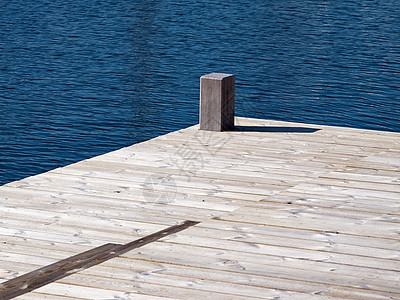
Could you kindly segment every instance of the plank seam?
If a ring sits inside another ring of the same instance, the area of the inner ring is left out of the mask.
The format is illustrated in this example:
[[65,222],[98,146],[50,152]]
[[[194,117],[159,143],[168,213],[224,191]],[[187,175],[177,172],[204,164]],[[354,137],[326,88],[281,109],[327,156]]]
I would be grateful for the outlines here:
[[15,278],[0,284],[0,298],[6,300],[22,295],[60,279],[119,256],[134,249],[156,241],[162,238],[186,229],[199,223],[199,222],[187,220],[180,224],[172,226],[137,240],[124,244],[119,244],[109,243],[92,249],[57,262]]

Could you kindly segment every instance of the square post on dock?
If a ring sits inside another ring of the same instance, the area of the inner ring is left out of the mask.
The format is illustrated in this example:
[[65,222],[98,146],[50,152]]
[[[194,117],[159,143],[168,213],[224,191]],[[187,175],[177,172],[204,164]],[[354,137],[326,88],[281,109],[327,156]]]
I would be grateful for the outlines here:
[[209,73],[211,74],[204,75],[200,77],[200,130],[217,131],[225,131],[234,130],[235,93],[235,76],[231,74],[215,73]]

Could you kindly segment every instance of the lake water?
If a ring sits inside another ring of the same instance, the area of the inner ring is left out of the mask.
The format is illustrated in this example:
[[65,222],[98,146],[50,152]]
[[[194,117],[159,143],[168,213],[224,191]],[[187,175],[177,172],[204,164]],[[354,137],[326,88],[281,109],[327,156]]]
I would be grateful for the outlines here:
[[15,0],[0,2],[0,185],[9,182],[113,150],[198,123],[199,76],[213,72],[232,73],[236,75],[236,115],[251,117],[394,131],[400,132],[400,1],[376,1],[355,0],[347,1],[274,1],[260,0],[244,1],[188,0],[184,1],[140,0],[131,1],[65,0],[40,0],[30,1]]

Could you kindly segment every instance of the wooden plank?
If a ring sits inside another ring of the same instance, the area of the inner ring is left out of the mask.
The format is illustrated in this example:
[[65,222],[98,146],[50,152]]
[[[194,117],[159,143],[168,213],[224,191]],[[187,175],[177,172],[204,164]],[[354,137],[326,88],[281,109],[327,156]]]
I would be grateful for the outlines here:
[[[277,203],[312,207],[335,208],[346,213],[347,211],[366,212],[375,213],[375,215],[388,214],[396,216],[400,215],[400,205],[398,202],[389,200],[384,198],[368,197],[369,196],[357,197],[349,195],[340,195],[331,193],[305,192],[293,191],[290,189],[275,195],[266,197],[259,202],[261,205],[267,203]],[[378,202],[380,206],[376,206]]]
[[[346,263],[348,255],[343,256],[339,254],[346,251],[334,250],[343,246],[337,246],[327,242],[325,247],[318,244],[315,246],[306,240],[294,240],[286,239],[287,242],[282,242],[282,238],[278,238],[269,236],[256,236],[256,242],[245,238],[241,235],[238,239],[232,238],[224,238],[216,236],[211,240],[205,235],[201,236],[200,233],[195,234],[190,231],[190,237],[177,237],[172,240],[173,243],[178,243],[190,245],[207,245],[204,247],[211,247],[223,249],[228,247],[232,250],[246,252],[246,256],[252,253],[256,253],[279,256],[286,253],[286,257],[292,257],[292,262],[298,256],[302,259],[306,258],[306,253],[315,257],[318,262],[316,265],[320,268],[326,264],[327,269],[338,268],[333,264],[338,263]],[[3,255],[7,255],[8,259],[19,262],[19,256],[14,254],[23,254],[28,252],[32,255],[38,256],[51,257],[55,259],[62,259],[74,253],[74,247],[63,244],[45,243],[41,246],[40,241],[36,242],[30,240],[28,244],[16,241],[9,242],[3,246]],[[361,254],[361,262],[365,265],[368,261],[363,257],[377,257],[378,262],[386,256],[379,257],[379,252],[384,251],[379,249],[368,249],[367,247],[363,253],[354,253],[354,247],[347,247],[353,256],[353,262],[357,264],[357,260]],[[332,255],[330,259],[333,263],[328,261],[325,263],[319,261],[324,252],[330,252],[329,245],[332,247]],[[386,259],[390,259],[398,255],[398,251],[388,251]],[[248,250],[249,246],[262,248],[259,251]],[[266,244],[270,250],[267,252],[263,248]],[[307,265],[312,265],[311,259],[307,261]],[[297,265],[297,268],[304,263],[300,261]],[[355,267],[355,275],[360,271]],[[209,233],[211,234],[219,232],[214,230]],[[193,243],[194,239],[202,244]],[[296,241],[302,245],[296,247]],[[277,248],[276,253],[270,251]],[[375,270],[374,276],[380,272]],[[77,248],[82,248],[86,250],[88,246]],[[389,276],[391,272],[386,272],[385,274]],[[210,231],[210,229],[205,229],[204,232]],[[368,254],[368,250],[374,254]],[[393,267],[397,264],[393,261]],[[287,252],[291,250],[291,255]],[[341,256],[345,259],[340,260]],[[216,239],[222,239],[218,242]],[[278,247],[284,247],[282,250]],[[348,265],[352,265],[351,261]],[[10,258],[15,256],[15,259]]]
[[335,187],[353,188],[366,190],[371,191],[381,191],[388,192],[397,193],[400,199],[400,183],[387,183],[369,182],[357,180],[350,180],[334,178],[330,178],[322,175],[314,182],[317,184]]
[[[243,252],[243,255],[255,254],[278,257],[284,257],[290,259],[313,261],[320,262],[318,261],[330,262],[338,264],[344,264],[352,266],[359,266],[377,269],[387,270],[400,271],[400,262],[398,253],[389,258],[380,258],[362,255],[336,253],[323,249],[319,250],[315,249],[299,248],[292,247],[270,245],[265,243],[255,243],[242,241],[224,240],[216,239],[208,237],[190,236],[185,235],[183,236],[178,235],[178,236],[169,241],[173,243],[188,245],[196,245],[204,248],[208,247],[218,249],[227,249],[234,251]],[[260,259],[269,259],[266,257],[260,257]]]
[[325,230],[311,230],[299,228],[293,228],[263,224],[253,224],[246,220],[242,222],[238,221],[220,220],[214,219],[200,224],[199,227],[215,229],[221,229],[225,231],[227,236],[231,236],[231,234],[238,237],[241,236],[251,236],[255,234],[268,235],[275,237],[284,237],[296,239],[316,241],[323,241],[343,245],[352,245],[364,247],[371,247],[371,251],[375,248],[393,250],[399,248],[397,240],[377,238],[367,236],[349,235],[342,235],[332,231],[328,232]]
[[[154,162],[149,161],[148,165],[153,168],[173,170],[181,174],[187,174],[193,177],[204,172],[210,173],[211,172],[215,173],[216,175],[209,177],[212,178],[219,174],[226,174],[240,176],[256,177],[269,176],[265,174],[271,173],[272,174],[288,174],[288,179],[292,178],[292,176],[310,176],[316,174],[322,174],[338,168],[327,163],[317,168],[312,168],[301,163],[302,162],[295,164],[290,161],[274,162],[270,164],[257,162],[252,165],[248,163],[239,163],[237,156],[236,159],[224,162],[216,163],[209,161],[200,168],[196,167],[190,169],[180,165],[173,161],[165,160]],[[147,164],[138,160],[130,160],[124,162],[128,168],[145,167]],[[101,160],[91,161],[97,163],[109,162],[110,163],[121,163],[121,160],[110,157],[106,158],[102,156]],[[347,161],[343,166],[343,167],[349,163]]]
[[[182,148],[182,143],[187,147],[196,147],[213,152],[223,153],[228,152],[233,153],[236,146],[238,151],[246,150],[248,151],[257,150],[259,155],[263,155],[260,150],[265,149],[267,153],[271,152],[275,148],[278,154],[290,151],[293,153],[304,153],[325,154],[329,155],[330,153],[343,154],[362,157],[379,152],[386,149],[395,149],[399,144],[392,140],[382,141],[378,141],[371,138],[361,140],[359,136],[341,136],[339,139],[337,135],[302,134],[298,135],[291,133],[276,133],[270,132],[258,133],[254,135],[248,132],[243,133],[239,132],[231,132],[227,134],[201,134],[195,131],[182,136],[172,135],[140,146],[144,148],[153,146],[149,151],[160,150],[154,148],[163,145],[159,153],[178,147]],[[117,156],[123,155],[121,154],[139,150],[139,148],[127,148],[124,151],[112,153]],[[213,143],[205,143],[206,139]]]
[[373,175],[363,174],[354,173],[343,170],[339,170],[341,171],[332,172],[321,177],[326,178],[332,179],[347,180],[351,180],[364,182],[377,183],[384,183],[388,184],[399,185],[400,183],[400,173],[399,171],[398,177],[388,176]]
[[[174,296],[168,297],[168,291],[164,291],[164,295],[157,296],[153,295],[147,295],[130,291],[129,292],[125,291],[107,290],[109,289],[97,288],[77,285],[73,285],[62,283],[58,283],[56,282],[42,287],[35,291],[35,295],[49,295],[50,300],[52,296],[63,296],[69,299],[84,299],[130,299],[147,300],[170,299],[174,299]],[[131,283],[131,291],[135,288]],[[177,291],[170,291],[172,292],[177,293]],[[29,294],[28,300],[30,296]]]
[[7,281],[0,284],[0,295],[1,299],[10,299],[34,290],[79,271],[82,269],[86,269],[137,248],[153,242],[159,239],[188,228],[197,224],[197,222],[190,221],[186,221],[181,224],[173,226],[132,242],[122,245],[109,243],[57,262],[26,274]]
[[[285,260],[283,256],[277,257],[270,257],[254,253],[249,253],[239,252],[228,249],[225,250],[205,247],[166,243],[154,243],[136,253],[128,253],[125,257],[149,261],[201,267],[204,266],[214,269],[279,278],[283,278],[307,282],[311,282],[330,285],[345,286],[351,288],[367,287],[372,290],[394,293],[400,293],[400,287],[398,281],[386,281],[379,278],[366,278],[362,276],[366,273],[373,273],[374,268],[364,268],[365,272],[360,273],[358,277],[353,275],[347,275],[345,271],[345,265],[342,266],[343,270],[340,274],[335,274],[336,269],[341,267],[338,264],[329,270],[320,271],[318,267],[306,263],[307,261],[303,259],[293,260],[289,258]],[[302,261],[305,267],[297,267],[295,266]],[[179,256],[173,254],[179,252]]]
[[[108,198],[108,197],[89,196],[82,194],[66,194],[61,196],[69,200],[65,203],[61,201],[57,206],[58,212],[64,212],[69,214],[85,216],[88,215],[94,215],[106,218],[114,218],[120,220],[149,223],[162,224],[170,224],[179,221],[185,216],[191,216],[197,220],[205,219],[197,214],[190,213],[190,210],[186,209],[179,211],[178,207],[175,211],[172,208],[161,210],[165,204],[150,203],[146,205],[138,205],[134,203],[122,203],[116,207],[115,205],[119,199]],[[217,216],[218,214],[203,212],[203,214],[207,217]],[[52,204],[43,204],[50,208]],[[35,211],[35,205],[30,208]],[[41,205],[40,209],[45,206]]]
[[[318,240],[316,239],[310,240],[291,237],[284,237],[276,235],[269,235],[266,233],[261,234],[259,233],[244,234],[238,231],[230,232],[226,230],[215,229],[207,227],[207,228],[199,226],[187,232],[190,237],[186,235],[177,237],[171,240],[175,242],[194,245],[196,243],[190,242],[202,238],[207,238],[212,237],[211,241],[208,245],[210,246],[214,244],[214,240],[221,239],[221,244],[226,243],[227,247],[231,247],[235,250],[235,243],[249,245],[254,247],[264,245],[280,247],[286,247],[281,251],[282,255],[288,249],[301,249],[322,252],[330,252],[340,254],[352,255],[356,260],[357,256],[374,257],[380,259],[400,260],[400,245],[396,250],[395,246],[391,249],[382,249],[369,246],[357,246],[334,242],[331,240]],[[262,254],[262,251],[257,252]]]
[[[380,299],[384,296],[390,296],[391,294],[369,290],[332,286],[328,288],[327,285],[301,281],[289,280],[281,278],[259,276],[252,274],[234,272],[230,272],[202,267],[195,267],[136,260],[121,258],[116,258],[111,265],[110,262],[85,270],[83,273],[88,276],[109,278],[115,281],[120,279],[129,280],[135,279],[136,282],[161,282],[157,277],[164,276],[163,283],[166,284],[166,280],[173,286],[178,286],[186,282],[192,285],[200,280],[212,280],[217,286],[219,282],[228,283],[240,284],[244,294],[249,286],[262,287],[270,289],[283,290],[314,295],[318,293],[322,293],[326,296],[353,299],[352,295],[357,294],[354,299],[359,299],[360,295],[365,299]],[[60,283],[65,283],[61,279]]]
[[21,300],[38,300],[47,299],[56,300],[60,300],[77,299],[77,300],[81,299],[85,299],[83,295],[80,295],[83,297],[71,297],[59,295],[49,294],[45,294],[41,293],[31,292],[31,293],[16,297],[16,299]]
[[[137,264],[136,262],[132,264],[131,262],[127,261],[123,261],[122,260],[120,264],[115,264],[115,260],[112,264],[107,263],[111,269],[112,270],[104,270],[105,275],[106,274],[110,274],[109,276],[116,280],[115,276],[119,276],[119,271],[116,270],[119,268],[134,268],[135,272],[137,272]],[[200,259],[198,264],[200,269],[204,269],[204,262],[208,262],[208,260],[207,256],[204,256],[204,260],[203,264]],[[235,265],[232,260],[232,262],[227,265],[224,264],[224,266],[229,266],[233,268],[232,270],[235,274],[240,270],[235,270]],[[253,271],[251,268],[243,269],[243,274],[252,274]],[[97,267],[96,268],[85,271],[86,274],[88,272],[93,276],[98,273],[95,271]],[[188,275],[186,271],[185,270],[182,275],[184,280],[186,280]],[[213,276],[214,272],[212,268],[206,271],[206,272]],[[313,287],[318,289],[314,292],[324,290],[322,287],[317,285],[317,286]],[[299,284],[304,285],[303,279],[304,280],[307,278],[303,277],[299,277],[299,279],[302,283],[299,282]],[[249,281],[251,278],[251,282],[253,282],[253,279],[254,275],[246,275]],[[136,277],[138,276],[134,276],[138,282],[139,282],[143,279],[142,276]],[[281,279],[277,279],[278,281],[277,285],[284,284],[286,280],[285,281],[284,279],[282,283],[278,283],[283,280]],[[285,284],[289,284],[292,288],[288,290],[293,290],[293,283],[289,280],[290,281]],[[251,263],[250,265],[244,262],[240,264],[247,267],[251,266]],[[132,273],[128,272],[127,277],[128,275],[130,280],[131,279],[133,275]],[[206,264],[210,267],[212,267],[213,264],[211,262]],[[267,267],[268,270],[273,270],[276,268],[272,267]],[[371,279],[373,280],[368,280],[368,282],[372,284],[374,280],[374,278]],[[216,266],[220,265],[221,260],[218,260]],[[265,279],[264,282],[269,284],[270,281]],[[188,266],[184,265],[182,267],[186,270]],[[332,276],[332,272],[328,272],[331,273],[328,277],[328,279]],[[182,255],[186,256],[185,255],[186,251],[182,252]],[[156,268],[156,270],[160,268],[159,264]],[[280,271],[280,272],[281,276],[285,273]],[[288,272],[291,272],[290,269],[292,269],[291,267]],[[145,277],[147,276],[143,274],[141,274]],[[337,278],[338,275],[333,276]],[[358,280],[364,280],[359,278],[358,278]],[[314,284],[311,284],[311,289],[313,285]],[[223,260],[226,257],[222,257]],[[275,287],[275,284],[271,285]],[[368,294],[367,290],[365,293]],[[384,282],[388,283],[388,281]],[[158,273],[158,271],[155,272]],[[309,285],[309,283],[306,284]],[[157,253],[159,252],[158,250]],[[113,270],[115,271],[110,271]],[[321,275],[321,270],[320,273]]]
[[[204,279],[195,279],[187,278],[170,275],[166,276],[161,274],[154,273],[153,276],[133,276],[128,279],[115,278],[110,278],[107,273],[100,273],[95,276],[88,275],[83,272],[64,279],[62,283],[75,284],[83,286],[91,286],[106,289],[133,291],[150,295],[163,296],[162,292],[179,290],[180,296],[175,294],[174,297],[182,299],[204,297],[208,299],[216,298],[221,299],[265,299],[265,297],[272,297],[277,296],[283,292],[272,289],[253,286],[246,286],[238,284],[221,282],[216,282]],[[132,285],[132,277],[136,277],[135,283]],[[287,294],[297,295],[300,293],[292,292]]]
[[291,127],[295,126],[299,127],[324,129],[324,131],[338,132],[343,135],[344,134],[348,135],[352,134],[356,134],[362,136],[372,136],[375,138],[389,139],[393,139],[393,136],[399,136],[399,133],[384,131],[373,130],[353,128],[349,127],[342,127],[329,125],[314,124],[295,122],[290,122],[273,120],[269,120],[252,118],[236,117],[235,120],[236,124],[243,125],[247,125],[270,126],[268,125],[277,126],[286,126]]
[[[235,161],[239,165],[243,164],[243,161],[262,161],[264,163],[296,161],[306,163],[310,166],[321,166],[323,162],[328,163],[336,162],[347,163],[364,158],[367,158],[369,154],[359,149],[356,150],[348,149],[348,153],[335,153],[335,150],[327,147],[325,150],[320,144],[306,147],[295,146],[293,140],[287,146],[294,150],[286,151],[279,150],[282,148],[275,148],[260,147],[260,149],[254,149],[258,147],[246,145],[246,148],[240,149],[240,145],[233,145],[231,149],[225,147],[221,149],[217,147],[213,148],[210,147],[206,148],[197,144],[188,144],[184,146],[178,144],[170,148],[160,147],[160,152],[155,152],[155,146],[143,149],[136,149],[124,155],[123,153],[113,153],[113,155],[107,155],[88,160],[88,161],[110,161],[131,163],[137,160],[144,160],[153,164],[159,162],[175,161],[180,162],[182,159],[201,160],[214,164],[220,165],[227,162],[242,157],[242,161]],[[315,147],[322,148],[316,152]],[[286,146],[279,143],[280,147]],[[276,141],[267,141],[273,143]]]
[[[49,172],[54,173],[62,173],[74,175],[89,176],[95,176],[107,178],[110,176],[113,178],[123,178],[122,174],[141,176],[143,177],[147,175],[156,174],[163,174],[178,177],[187,177],[178,169],[154,167],[148,164],[144,165],[136,164],[126,164],[115,161],[114,162],[88,160],[81,163],[63,168],[59,168]],[[281,182],[303,182],[305,178],[301,178],[302,173],[290,174],[289,173],[276,168],[269,173],[267,179],[265,174],[256,173],[245,177],[243,173],[239,176],[235,174],[224,173],[213,170],[208,171],[204,169],[200,169],[190,176],[194,179],[225,180],[233,182],[240,182],[245,178],[246,182],[259,183],[264,183],[268,180],[275,180]]]
[[399,228],[399,224],[394,224],[382,222],[376,222],[372,220],[365,220],[349,219],[337,217],[322,216],[308,212],[300,212],[295,210],[291,212],[289,210],[288,212],[276,210],[271,211],[267,209],[241,208],[233,214],[226,214],[219,219],[223,220],[238,221],[242,222],[248,220],[249,223],[262,224],[285,227],[313,230],[318,231],[333,232],[338,234],[359,235],[363,236],[384,238],[398,240],[400,239],[398,232]]
[[[295,299],[323,298],[366,299],[399,299],[399,233],[400,134],[278,121],[236,118],[241,130],[220,133],[199,131],[198,125],[40,175],[0,187],[0,252],[0,275],[4,280],[35,268],[109,242],[124,243],[189,217],[202,223],[185,232],[146,246],[137,252],[127,254],[51,284],[34,293],[32,297],[78,297],[87,291],[87,298],[106,297],[161,297],[172,294],[174,298],[255,298],[276,297]],[[146,178],[154,176],[173,178],[176,191],[173,201],[159,203],[157,195],[167,186],[156,186],[150,196],[143,193]],[[138,285],[130,286],[133,277]]]
[[[93,194],[106,195],[116,197],[121,196],[115,191],[136,192],[137,197],[143,195],[143,187],[146,182],[146,178],[143,178],[141,183],[137,182],[120,182],[116,180],[109,180],[93,179],[88,177],[82,178],[71,176],[59,175],[57,176],[43,175],[39,178],[31,179],[29,185],[22,186],[25,189],[34,189],[52,191],[56,192],[62,185],[64,192],[72,192],[84,194]],[[284,189],[288,186],[270,186],[270,189],[255,188],[251,188],[251,185],[242,188],[234,186],[228,187],[226,191],[217,185],[209,185],[203,188],[178,186],[176,187],[179,192],[197,195],[212,195],[231,198],[236,198],[241,194],[245,193],[250,200],[259,200],[261,195],[270,194]],[[243,188],[250,188],[249,192],[244,192]],[[165,188],[165,186],[161,186],[160,188]],[[159,187],[155,185],[154,188]]]
[[[286,187],[291,186],[295,183],[300,182],[304,182],[304,179],[289,174],[287,175],[276,173],[270,174],[273,176],[263,177],[250,177],[246,178],[246,182],[243,181],[243,177],[236,176],[232,174],[209,172],[200,170],[189,176],[178,170],[152,168],[148,166],[139,171],[132,169],[130,171],[128,166],[124,167],[121,164],[121,169],[114,170],[96,167],[96,165],[80,165],[82,166],[71,168],[66,168],[55,170],[48,173],[54,176],[58,176],[52,174],[62,174],[65,176],[88,176],[94,179],[106,180],[118,180],[121,182],[136,182],[143,183],[143,179],[156,174],[159,176],[172,177],[178,186],[182,186],[198,188],[206,188],[208,184],[223,185],[231,189],[238,186],[257,187],[265,189],[272,188],[276,185]],[[113,162],[112,166],[116,166]],[[123,176],[120,175],[123,171]]]
[[324,139],[319,139],[314,136],[308,139],[304,136],[296,140],[292,135],[280,135],[273,137],[269,135],[261,136],[259,135],[253,139],[246,135],[238,135],[234,132],[227,135],[219,134],[204,135],[195,131],[192,135],[188,135],[184,138],[176,136],[171,136],[167,138],[139,145],[138,147],[131,147],[92,159],[97,160],[110,157],[122,159],[140,158],[163,159],[167,153],[172,154],[184,154],[184,150],[190,150],[207,154],[211,157],[216,156],[224,158],[228,158],[242,153],[251,157],[256,157],[264,159],[271,157],[284,159],[284,155],[294,155],[297,157],[310,157],[310,155],[330,158],[335,157],[347,158],[351,157],[361,159],[373,154],[379,153],[388,147],[364,146],[356,146],[352,144],[341,144],[337,141],[332,141],[330,136]]
[[[164,226],[156,224],[124,220],[102,216],[86,215],[83,219],[81,215],[76,215],[59,211],[54,212],[38,210],[27,208],[22,209],[18,208],[0,207],[0,217],[4,219],[3,223],[0,226],[9,225],[9,221],[28,222],[37,223],[36,227],[41,227],[48,231],[52,228],[59,233],[75,233],[80,230],[96,233],[97,229],[105,233],[125,235],[132,237],[132,235],[145,235],[147,232],[159,230]],[[169,222],[170,224],[174,222]]]
[[[291,184],[286,184],[281,181],[274,181],[272,178],[271,183],[258,183],[245,182],[237,180],[233,182],[227,180],[213,179],[199,179],[197,180],[190,178],[190,180],[185,176],[171,176],[176,188],[182,192],[190,192],[193,194],[203,194],[198,191],[205,189],[212,190],[224,186],[223,192],[228,196],[231,195],[236,195],[236,193],[257,194],[262,194],[269,190],[283,190],[293,185]],[[79,184],[87,186],[89,192],[93,185],[93,189],[99,185],[96,191],[100,191],[112,186],[118,186],[141,191],[147,178],[143,176],[137,177],[129,177],[128,175],[121,179],[104,178],[92,176],[85,176],[85,180],[79,179],[80,177],[75,177],[74,175],[60,174],[52,174],[48,173],[42,175],[40,180],[30,183],[34,186],[45,187],[48,185],[58,185],[60,181],[64,180],[72,182],[67,186],[75,187]],[[152,174],[156,176],[163,177],[157,174]],[[100,186],[106,186],[103,188]]]
[[[327,286],[327,285],[301,281],[289,280],[283,278],[260,276],[244,272],[232,272],[211,268],[207,264],[200,267],[195,267],[144,261],[137,260],[133,261],[122,258],[118,258],[120,262],[119,266],[123,268],[130,265],[132,271],[125,272],[119,269],[115,273],[104,270],[104,276],[130,278],[135,275],[131,273],[135,272],[137,278],[153,282],[155,274],[158,277],[165,275],[174,284],[178,281],[186,281],[195,282],[206,279],[215,282],[218,286],[219,282],[240,284],[245,292],[249,285],[271,289],[284,290],[300,293],[304,293],[314,295],[322,292],[323,295],[327,296],[351,299],[351,294],[357,293],[365,297],[362,299],[372,299],[376,297],[389,296],[391,293],[385,293],[354,288],[350,289],[342,286],[340,288],[334,285]],[[85,271],[87,273],[96,272],[101,266]],[[115,263],[113,268],[119,268]]]
[[[326,216],[333,218],[337,217],[339,220],[344,219],[348,219],[348,221],[360,222],[369,221],[375,222],[379,225],[379,222],[390,223],[400,223],[400,216],[390,212],[381,212],[378,216],[376,211],[347,210],[345,205],[339,208],[332,206],[328,207],[309,205],[294,204],[289,202],[280,203],[263,199],[262,201],[255,203],[249,204],[243,207],[263,210],[264,209],[272,211],[288,212],[294,216],[291,217],[300,216],[304,213],[316,214],[322,217]],[[288,201],[287,197],[285,201]]]
[[315,192],[323,192],[328,194],[349,195],[347,196],[371,197],[384,198],[390,201],[391,200],[398,201],[399,197],[399,193],[395,192],[380,190],[382,191],[372,190],[367,190],[355,187],[345,187],[326,185],[315,183],[303,183],[298,185],[291,188],[290,189],[291,192],[297,192],[301,193],[308,192],[314,193]]
[[[88,225],[88,227],[82,226],[79,228],[75,228],[71,225],[80,217],[73,218],[64,225],[60,226],[56,224],[51,225],[47,224],[43,225],[38,221],[34,223],[32,219],[29,221],[21,221],[21,217],[17,215],[12,221],[9,215],[6,223],[8,227],[14,228],[14,230],[9,230],[9,234],[30,237],[37,236],[38,231],[42,233],[42,239],[49,231],[65,236],[65,240],[82,243],[82,239],[86,239],[87,243],[94,244],[105,243],[116,239],[120,242],[124,242],[129,240],[134,236],[143,236],[152,228],[157,228],[152,226],[147,229],[142,226],[138,228],[136,227],[117,226],[115,230],[104,230],[104,227],[99,226],[97,227]],[[363,246],[354,246],[336,242],[331,239],[323,241],[319,239],[315,240],[316,233],[312,232],[314,239],[305,239],[301,236],[280,236],[274,233],[272,240],[269,234],[271,230],[259,233],[251,233],[251,236],[243,235],[243,232],[237,231],[233,233],[227,233],[226,230],[216,230],[208,227],[204,229],[192,230],[193,236],[205,236],[212,233],[213,238],[220,236],[225,239],[241,240],[246,242],[263,243],[264,240],[268,239],[268,244],[292,246],[301,245],[300,248],[308,248],[341,253],[365,255],[371,247],[370,242]],[[398,250],[387,250],[375,248],[372,256],[392,258],[398,257]],[[1,229],[0,233],[7,234],[6,230]],[[379,246],[383,241],[379,240]],[[33,229],[37,233],[32,233]],[[79,236],[79,240],[74,238]]]
[[[164,203],[150,202],[152,201],[137,203],[133,202],[123,203],[119,203],[119,199],[101,196],[89,197],[83,194],[72,194],[65,198],[72,198],[68,202],[57,204],[58,211],[76,215],[96,215],[105,218],[110,218],[131,221],[140,222],[155,223],[159,224],[175,222],[182,219],[186,216],[196,220],[202,220],[223,214],[225,212],[210,210],[201,210],[196,208],[167,205]],[[98,200],[98,205],[95,201],[87,202],[83,201],[88,198],[94,200]],[[35,210],[35,205],[26,208]],[[47,204],[49,208],[52,205]]]
[[[190,245],[205,245],[205,247],[210,247],[222,249],[229,249],[233,251],[240,251],[245,252],[248,256],[252,253],[280,256],[286,254],[290,248],[292,250],[291,261],[296,261],[295,255],[300,256],[300,260],[297,264],[297,269],[303,264],[305,264],[304,269],[313,264],[311,259],[307,260],[307,264],[303,261],[307,252],[315,257],[317,261],[316,266],[320,269],[325,265],[327,270],[340,268],[337,264],[346,263],[346,259],[340,260],[340,255],[335,254],[341,251],[334,251],[330,260],[322,263],[318,257],[322,256],[324,251],[329,251],[329,247],[314,246],[305,240],[297,240],[301,246],[295,246],[296,240],[292,240],[292,243],[286,244],[278,238],[271,236],[256,236],[256,242],[245,238],[242,234],[238,239],[228,237],[226,239],[217,236],[218,231],[211,231],[210,234],[213,234],[214,238],[210,239],[205,235],[195,234],[192,229],[188,234],[190,233],[190,237],[185,236],[183,237],[178,236],[171,241],[174,243],[178,243]],[[5,250],[7,250],[8,259],[11,259],[11,252],[21,254],[29,252],[37,256],[52,257],[56,259],[64,258],[74,252],[72,246],[62,244],[54,245],[54,243],[50,243],[40,246],[40,242],[35,243],[30,240],[28,246],[24,243],[13,241],[4,246],[3,255],[6,255]],[[248,246],[257,246],[261,248],[265,245],[274,245],[275,242],[278,247],[284,247],[281,252],[279,249],[275,254],[271,252],[266,253],[265,250],[256,251],[248,250]],[[380,249],[369,249],[365,248],[365,252],[360,255],[370,257],[374,257],[378,256],[378,262],[384,257],[379,257],[379,253]],[[353,254],[353,262],[357,264],[360,253]],[[388,260],[392,256],[398,256],[398,252],[388,252]],[[357,272],[361,273],[356,264],[353,268],[356,276]],[[334,250],[337,246],[332,243],[328,243]],[[380,271],[375,269],[374,278]],[[384,272],[385,276],[391,275],[391,272]],[[366,260],[361,257],[361,261],[365,265]],[[371,255],[367,253],[368,250],[375,253]],[[347,266],[347,270],[350,265],[354,265],[351,261]],[[13,261],[18,261],[18,256],[13,255],[16,257]],[[204,234],[211,229],[205,229]],[[391,279],[386,276],[386,281]],[[393,261],[394,267],[397,261]],[[199,241],[194,244],[193,240]],[[263,260],[269,259],[264,256]],[[216,241],[217,238],[223,241]],[[302,249],[311,251],[302,251]],[[290,254],[285,257],[289,258]],[[398,278],[396,273],[395,278]],[[285,240],[290,241],[290,239]]]

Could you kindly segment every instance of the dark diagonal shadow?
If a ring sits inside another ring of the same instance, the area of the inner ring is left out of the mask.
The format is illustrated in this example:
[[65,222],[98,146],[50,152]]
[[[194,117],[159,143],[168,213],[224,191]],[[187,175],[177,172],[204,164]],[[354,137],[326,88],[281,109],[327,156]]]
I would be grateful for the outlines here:
[[267,132],[288,133],[313,133],[320,130],[321,129],[316,128],[296,127],[288,127],[268,126],[235,126],[235,127],[234,131],[253,132]]
[[169,235],[177,233],[199,223],[200,222],[187,220],[180,224],[172,226],[157,232],[125,244],[121,244],[109,243],[78,254],[17,277],[4,282],[0,283],[0,299],[7,300],[27,293],[53,282],[78,272],[84,270],[122,255],[132,250],[156,241]]

